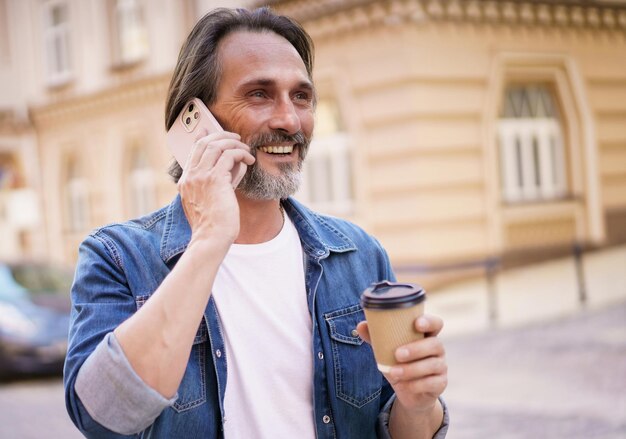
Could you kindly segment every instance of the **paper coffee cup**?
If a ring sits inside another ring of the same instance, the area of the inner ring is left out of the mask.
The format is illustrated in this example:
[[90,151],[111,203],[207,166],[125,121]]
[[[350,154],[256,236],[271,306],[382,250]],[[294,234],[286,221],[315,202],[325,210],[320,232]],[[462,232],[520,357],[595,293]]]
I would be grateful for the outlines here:
[[384,281],[372,285],[361,294],[361,305],[364,311],[368,325],[372,345],[378,369],[384,373],[388,373],[392,366],[396,365],[395,352],[398,347],[423,338],[425,334],[418,332],[415,328],[415,320],[423,315],[424,309],[425,291],[418,285]]

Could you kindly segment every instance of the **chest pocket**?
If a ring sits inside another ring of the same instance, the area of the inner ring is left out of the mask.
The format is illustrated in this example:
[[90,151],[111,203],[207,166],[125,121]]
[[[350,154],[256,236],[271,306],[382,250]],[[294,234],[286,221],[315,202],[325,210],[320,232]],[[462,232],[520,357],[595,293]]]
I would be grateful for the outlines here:
[[[187,366],[182,380],[178,390],[178,397],[172,406],[173,410],[180,413],[198,406],[202,404],[206,401],[206,354],[208,335],[207,325],[203,316],[195,337]],[[149,296],[141,296],[136,298],[137,310],[148,300]]]
[[324,314],[331,340],[333,359],[335,387],[338,398],[358,408],[363,406],[378,398],[381,392],[382,376],[377,368],[371,347],[356,334],[356,324],[366,319],[360,305],[355,305],[350,307]]

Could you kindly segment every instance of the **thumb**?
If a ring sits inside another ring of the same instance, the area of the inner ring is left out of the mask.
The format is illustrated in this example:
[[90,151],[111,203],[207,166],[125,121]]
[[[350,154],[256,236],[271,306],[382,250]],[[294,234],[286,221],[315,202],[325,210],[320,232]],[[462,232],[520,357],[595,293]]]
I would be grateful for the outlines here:
[[357,325],[356,329],[359,335],[359,337],[366,341],[367,343],[371,344],[371,342],[368,325],[366,321],[362,321]]

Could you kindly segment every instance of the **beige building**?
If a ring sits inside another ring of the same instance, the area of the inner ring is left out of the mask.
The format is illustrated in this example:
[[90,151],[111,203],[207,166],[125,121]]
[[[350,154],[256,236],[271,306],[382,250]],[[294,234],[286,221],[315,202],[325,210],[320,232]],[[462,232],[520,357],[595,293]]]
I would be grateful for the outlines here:
[[[305,184],[298,196],[317,209],[354,220],[379,238],[405,276],[429,277],[422,269],[457,263],[478,264],[489,257],[517,258],[556,254],[576,242],[597,247],[626,241],[626,1],[365,0],[271,1],[272,7],[301,21],[316,43],[315,78],[320,98],[315,138],[307,164]],[[11,215],[15,207],[5,208],[0,223],[13,234],[11,250],[3,240],[0,255],[43,256],[69,263],[74,262],[78,243],[94,226],[135,216],[167,203],[176,191],[165,172],[171,158],[164,143],[163,113],[165,92],[180,44],[197,17],[220,2],[163,0],[0,0],[0,32],[4,32],[0,55],[11,67],[0,71],[3,115],[0,121],[0,169],[14,176],[2,191],[4,206],[20,206],[21,215]]]

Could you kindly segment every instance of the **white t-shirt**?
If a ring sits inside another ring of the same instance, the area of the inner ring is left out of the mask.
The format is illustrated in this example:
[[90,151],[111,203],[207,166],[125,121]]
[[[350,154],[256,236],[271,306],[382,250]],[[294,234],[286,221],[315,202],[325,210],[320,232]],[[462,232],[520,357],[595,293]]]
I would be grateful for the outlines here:
[[302,249],[297,230],[285,214],[285,223],[279,234],[273,239],[265,243],[248,245],[232,245],[217,274],[212,293],[218,310],[224,334],[228,375],[225,396],[225,439],[232,439],[297,437],[302,439],[315,437],[312,384],[313,380],[312,335],[311,317],[308,310],[304,274]]

